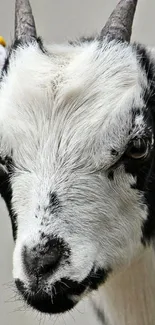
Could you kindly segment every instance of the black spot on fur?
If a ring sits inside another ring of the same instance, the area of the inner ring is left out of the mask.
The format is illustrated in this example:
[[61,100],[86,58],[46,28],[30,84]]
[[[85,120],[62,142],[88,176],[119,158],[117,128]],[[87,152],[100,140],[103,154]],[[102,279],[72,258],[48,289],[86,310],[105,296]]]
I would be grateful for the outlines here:
[[119,153],[117,153],[119,152],[114,149],[111,150],[111,155],[116,156],[118,156]]
[[109,269],[103,269],[99,268],[97,271],[92,270],[90,274],[84,282],[85,283],[89,282],[88,283],[88,285],[91,289],[96,290],[98,289],[99,285],[100,285],[106,281],[108,277],[108,276],[111,272],[112,271],[109,267]]
[[136,115],[139,116],[140,116],[142,112],[141,112],[139,108],[136,108]]
[[115,179],[114,178],[114,171],[110,171],[108,174],[108,178],[111,180]]
[[46,237],[46,234],[43,232],[41,232],[40,238],[42,239]]
[[48,209],[49,209],[51,214],[56,213],[56,212],[60,211],[61,205],[60,207],[60,202],[59,200],[56,192],[52,192],[51,194],[50,192],[49,200],[49,204]]
[[11,157],[6,155],[6,156],[2,158],[1,156],[0,159],[0,164],[7,167],[7,170],[11,172],[12,170],[13,172],[14,165]]
[[95,313],[97,316],[99,320],[99,322],[100,320],[102,324],[105,324],[105,316],[103,310],[101,311],[99,308],[98,309],[94,303],[93,306]]
[[135,184],[131,184],[131,188],[133,189],[137,189],[137,183],[133,183]]
[[[69,295],[69,294],[74,295],[80,295],[84,292],[86,288],[88,288],[92,290],[97,290],[99,286],[105,282],[108,276],[111,271],[111,269],[106,270],[104,269],[100,269],[99,267],[99,269],[95,271],[93,268],[90,273],[83,281],[79,283],[79,282],[63,278],[58,282],[55,285],[56,292],[60,292],[60,288],[65,290],[65,293]],[[67,287],[67,289],[64,288]]]
[[144,223],[142,229],[143,236],[142,237],[142,243],[146,245],[146,243],[150,243],[150,241],[155,239],[155,157],[152,162],[152,164],[148,172],[147,181],[147,188],[146,188],[144,197],[145,199],[144,203],[145,202],[148,208],[148,215],[147,219]]

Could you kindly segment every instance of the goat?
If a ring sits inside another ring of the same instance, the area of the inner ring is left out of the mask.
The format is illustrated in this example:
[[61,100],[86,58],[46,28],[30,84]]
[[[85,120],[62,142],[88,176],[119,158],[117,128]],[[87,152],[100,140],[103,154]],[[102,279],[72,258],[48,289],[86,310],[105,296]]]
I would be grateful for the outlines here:
[[16,0],[15,19],[15,41],[8,50],[1,72],[0,91],[0,192],[5,201],[10,215],[15,243],[13,258],[13,275],[17,289],[27,304],[41,312],[51,314],[64,312],[73,308],[84,296],[89,295],[104,325],[153,325],[155,321],[155,283],[154,279],[155,261],[154,257],[155,211],[154,197],[155,193],[155,152],[154,148],[155,124],[155,60],[154,51],[138,43],[130,43],[133,19],[137,4],[137,0],[120,0],[101,33],[92,38],[85,38],[63,45],[46,45],[37,35],[33,14],[28,0]]

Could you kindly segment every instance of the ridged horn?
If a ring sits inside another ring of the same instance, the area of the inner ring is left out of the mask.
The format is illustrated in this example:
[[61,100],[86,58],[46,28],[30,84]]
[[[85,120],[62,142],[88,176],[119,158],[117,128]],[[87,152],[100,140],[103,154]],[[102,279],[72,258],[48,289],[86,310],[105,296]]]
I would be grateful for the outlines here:
[[130,40],[132,32],[132,28],[134,16],[136,9],[137,4],[137,0],[121,0],[116,7],[110,16],[104,28],[102,29],[101,34],[102,37],[108,36],[111,39],[116,39],[124,41],[130,42]]
[[34,18],[32,12],[31,6],[30,5],[29,0],[16,0],[15,7],[15,39],[29,39],[36,38],[37,36]]

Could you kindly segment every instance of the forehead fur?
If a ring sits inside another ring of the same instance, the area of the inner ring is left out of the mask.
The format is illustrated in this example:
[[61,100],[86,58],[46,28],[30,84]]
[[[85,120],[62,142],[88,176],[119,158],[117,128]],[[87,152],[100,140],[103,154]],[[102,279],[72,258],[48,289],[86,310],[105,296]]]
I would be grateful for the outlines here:
[[[83,142],[81,150],[91,148],[94,158],[97,149],[102,144],[104,156],[104,163],[108,165],[110,157],[109,151],[113,148],[118,151],[124,150],[126,143],[131,135],[133,116],[133,109],[141,113],[137,117],[135,133],[143,128],[143,94],[147,86],[147,80],[137,60],[135,50],[129,45],[113,41],[100,43],[96,40],[92,42],[80,44],[76,46],[66,45],[47,47],[46,51],[42,51],[37,42],[26,45],[22,45],[12,52],[7,73],[3,78],[0,91],[0,105],[1,109],[0,124],[3,137],[2,143],[7,143],[7,150],[13,149],[15,162],[23,165],[22,156],[24,155],[24,164],[26,164],[26,156],[33,159],[38,149],[49,145],[55,151],[62,149],[61,156],[65,156],[78,151],[78,160],[81,154],[79,143]],[[99,156],[96,164],[100,164]]]

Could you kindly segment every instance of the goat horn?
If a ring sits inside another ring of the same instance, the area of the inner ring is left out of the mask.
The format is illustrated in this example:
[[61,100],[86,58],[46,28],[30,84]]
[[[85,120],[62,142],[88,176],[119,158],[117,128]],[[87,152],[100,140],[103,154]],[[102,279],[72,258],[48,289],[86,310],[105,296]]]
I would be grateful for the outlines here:
[[31,6],[30,5],[29,0],[16,0],[15,9],[15,39],[27,39],[36,38],[37,36],[34,18],[32,12]]
[[137,0],[121,0],[116,7],[109,18],[105,26],[102,30],[101,33],[101,37],[109,36],[110,39],[116,39],[124,41],[130,42],[131,35],[132,31],[132,26],[135,12],[137,3]]

